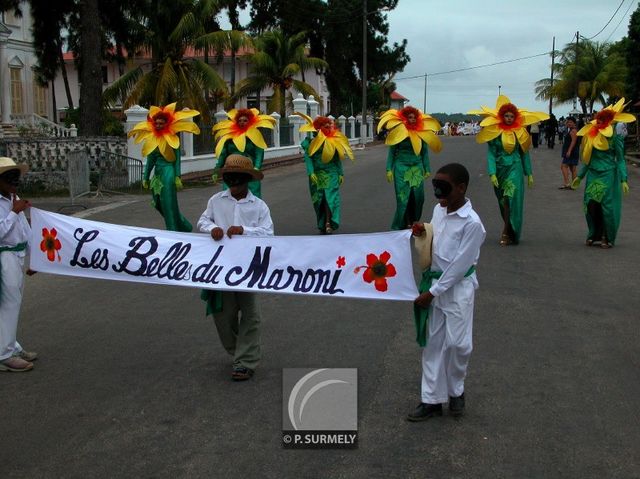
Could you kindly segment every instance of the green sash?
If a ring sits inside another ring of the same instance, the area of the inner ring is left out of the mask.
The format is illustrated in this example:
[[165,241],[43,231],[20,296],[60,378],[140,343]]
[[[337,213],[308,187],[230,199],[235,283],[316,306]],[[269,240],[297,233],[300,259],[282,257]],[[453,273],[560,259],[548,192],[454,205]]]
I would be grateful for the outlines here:
[[[27,246],[27,242],[23,242],[11,247],[7,246],[3,247],[0,247],[0,253],[5,252],[17,252],[26,250]],[[1,267],[0,270],[0,299],[1,297],[1,288],[2,284],[1,277]]]
[[[414,318],[416,330],[416,341],[420,347],[425,347],[427,342],[428,321],[430,308],[423,308],[415,304],[414,305]],[[419,293],[421,294],[428,291],[432,284],[433,279],[439,279],[442,275],[442,271],[432,271],[430,268],[423,271],[421,282],[419,286]],[[475,265],[472,265],[463,277],[469,277],[475,270]]]
[[217,290],[213,290],[203,289],[200,295],[201,299],[206,302],[206,316],[221,312],[223,309],[222,305],[223,305],[222,291]]

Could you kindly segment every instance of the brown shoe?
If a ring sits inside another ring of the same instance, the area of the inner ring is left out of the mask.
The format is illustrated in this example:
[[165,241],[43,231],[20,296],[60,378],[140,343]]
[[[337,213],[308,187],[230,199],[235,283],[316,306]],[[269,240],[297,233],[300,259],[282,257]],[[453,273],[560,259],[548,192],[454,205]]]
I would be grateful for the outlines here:
[[26,361],[31,362],[35,361],[38,357],[38,353],[31,351],[27,351],[23,349],[22,351],[15,356],[19,357]]
[[14,356],[4,360],[0,362],[0,371],[11,372],[22,372],[31,370],[33,367],[33,363],[26,361],[18,356]]

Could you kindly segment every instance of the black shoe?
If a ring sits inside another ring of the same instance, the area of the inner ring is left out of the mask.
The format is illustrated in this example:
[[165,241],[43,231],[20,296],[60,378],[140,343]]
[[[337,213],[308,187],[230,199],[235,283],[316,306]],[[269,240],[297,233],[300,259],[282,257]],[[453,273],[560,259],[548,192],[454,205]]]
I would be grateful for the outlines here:
[[408,414],[407,419],[409,421],[416,422],[423,421],[435,416],[442,416],[442,404],[434,404],[420,403],[417,407],[414,412]]
[[250,379],[254,374],[254,370],[248,368],[242,367],[235,367],[232,372],[232,380],[237,381],[244,381]]
[[462,416],[464,412],[465,402],[464,393],[457,397],[449,397],[449,406],[450,414],[455,417]]

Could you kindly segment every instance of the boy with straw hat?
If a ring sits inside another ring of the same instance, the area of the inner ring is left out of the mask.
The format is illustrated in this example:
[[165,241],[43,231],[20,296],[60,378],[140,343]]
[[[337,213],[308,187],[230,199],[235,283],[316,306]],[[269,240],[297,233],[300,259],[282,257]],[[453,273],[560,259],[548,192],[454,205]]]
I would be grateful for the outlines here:
[[[24,164],[16,164],[12,158],[0,157],[0,371],[20,372],[32,370],[33,366],[32,361],[37,358],[37,353],[25,351],[16,339],[24,280],[23,266],[31,230],[23,211],[30,206],[29,202],[18,197],[16,193],[20,178],[28,170],[28,166]],[[28,270],[27,274],[32,275],[34,271]]]

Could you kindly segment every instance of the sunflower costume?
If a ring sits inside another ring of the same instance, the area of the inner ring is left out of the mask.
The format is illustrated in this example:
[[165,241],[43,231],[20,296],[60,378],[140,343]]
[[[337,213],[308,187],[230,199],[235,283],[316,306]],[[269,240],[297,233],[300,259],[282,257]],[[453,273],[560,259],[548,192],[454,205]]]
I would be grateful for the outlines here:
[[596,115],[595,119],[585,125],[577,134],[582,137],[581,152],[583,164],[577,177],[572,184],[572,188],[577,188],[581,180],[586,176],[586,181],[583,202],[588,228],[587,245],[592,245],[597,241],[601,241],[601,247],[607,248],[614,245],[621,218],[621,203],[622,193],[628,193],[627,173],[624,155],[624,138],[616,134],[613,125],[617,122],[629,123],[635,121],[635,116],[622,112],[624,105],[624,97],[614,105],[607,106]]
[[[158,210],[165,220],[166,229],[171,231],[192,232],[192,226],[180,212],[177,197],[177,189],[182,187],[180,165],[180,141],[177,133],[182,132],[200,133],[198,126],[189,119],[199,115],[199,111],[188,109],[177,111],[175,102],[164,107],[151,106],[146,120],[135,125],[128,135],[135,138],[136,143],[143,142],[142,153],[146,157],[146,161],[143,175],[143,186],[151,188],[152,198],[152,205]],[[155,175],[149,184],[149,180],[152,170]]]
[[301,127],[300,131],[314,134],[313,138],[306,137],[301,144],[304,151],[304,159],[309,179],[309,188],[317,220],[317,227],[323,233],[330,233],[338,228],[340,224],[340,216],[341,201],[339,188],[344,179],[342,160],[347,157],[354,161],[354,156],[348,140],[344,134],[338,129],[330,118],[321,116],[313,120],[307,115],[297,112],[293,114],[300,116],[306,120],[307,124]]
[[[226,158],[233,153],[248,157],[252,160],[255,169],[261,170],[264,158],[264,150],[268,147],[258,127],[274,129],[276,123],[275,119],[269,115],[260,114],[256,108],[234,110],[227,112],[228,119],[215,124],[212,130],[217,141],[215,153],[218,160],[214,168],[219,169],[224,166]],[[261,198],[261,182],[254,180],[249,183],[249,190],[256,196]],[[222,188],[228,188],[225,183]]]
[[388,181],[394,183],[397,204],[395,213],[390,229],[397,230],[409,227],[421,217],[424,201],[424,179],[429,177],[431,173],[428,150],[428,146],[436,153],[441,151],[442,145],[440,139],[436,136],[441,127],[437,120],[413,107],[406,107],[400,110],[391,109],[382,114],[377,129],[379,133],[384,127],[389,130],[385,142],[389,147],[386,168]]
[[530,112],[523,109],[518,109],[505,95],[500,95],[497,100],[495,110],[482,105],[481,110],[472,110],[467,113],[485,116],[479,125],[482,127],[476,138],[477,143],[488,143],[488,170],[499,205],[504,224],[500,245],[518,244],[521,235],[523,219],[524,187],[524,175],[528,178],[529,187],[533,185],[533,180],[531,162],[528,150],[532,142],[526,126],[548,119],[549,115],[543,112]]

